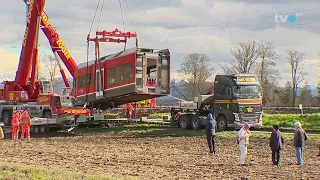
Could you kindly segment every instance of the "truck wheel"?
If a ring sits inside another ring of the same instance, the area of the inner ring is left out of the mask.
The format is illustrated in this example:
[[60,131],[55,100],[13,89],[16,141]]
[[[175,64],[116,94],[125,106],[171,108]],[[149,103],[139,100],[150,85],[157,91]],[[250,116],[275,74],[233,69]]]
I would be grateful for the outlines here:
[[52,118],[52,113],[49,111],[45,111],[43,114],[43,118]]
[[10,111],[4,111],[3,114],[3,122],[5,126],[11,126],[12,113],[11,115]]
[[197,115],[192,115],[191,120],[191,128],[195,130],[199,129],[200,125],[200,119],[199,115],[195,114]]
[[217,120],[217,130],[219,131],[223,131],[227,129],[227,122],[225,116],[219,116]]
[[187,115],[182,115],[179,119],[179,127],[182,129],[187,129],[189,126],[189,116]]

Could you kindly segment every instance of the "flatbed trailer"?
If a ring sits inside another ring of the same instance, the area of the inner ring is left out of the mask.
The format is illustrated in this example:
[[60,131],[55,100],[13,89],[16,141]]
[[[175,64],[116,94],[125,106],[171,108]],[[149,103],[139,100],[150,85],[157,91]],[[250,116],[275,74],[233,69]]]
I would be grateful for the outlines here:
[[[52,118],[45,118],[33,117],[31,120],[30,133],[43,133],[49,131],[50,128],[57,128],[62,127],[60,128],[66,127],[70,127],[74,126],[74,117],[72,116],[64,116],[66,117]],[[11,126],[8,126],[3,123],[0,123],[0,126],[4,128],[6,133],[11,132]]]

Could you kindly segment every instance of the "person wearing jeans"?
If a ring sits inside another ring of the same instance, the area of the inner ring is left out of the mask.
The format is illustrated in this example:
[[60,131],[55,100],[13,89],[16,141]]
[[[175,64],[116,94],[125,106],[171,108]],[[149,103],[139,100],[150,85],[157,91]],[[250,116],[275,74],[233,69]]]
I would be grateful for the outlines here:
[[295,124],[294,122],[295,127],[294,138],[294,145],[296,149],[297,164],[300,165],[303,163],[303,154],[304,140],[305,142],[308,138],[305,131],[302,128],[300,122],[296,122]]
[[280,152],[282,144],[284,143],[284,139],[281,132],[279,131],[279,127],[278,125],[274,125],[273,128],[274,128],[270,138],[270,145],[272,153],[272,159],[273,165],[279,165],[280,161]]
[[240,150],[240,165],[242,166],[246,166],[245,161],[247,154],[247,147],[249,144],[249,137],[251,136],[251,132],[249,131],[250,127],[251,126],[247,123],[245,123],[243,127],[238,131],[238,139]]
[[206,135],[209,149],[210,153],[211,154],[216,153],[215,144],[215,139],[214,141],[215,135],[216,122],[211,113],[209,113],[207,118]]

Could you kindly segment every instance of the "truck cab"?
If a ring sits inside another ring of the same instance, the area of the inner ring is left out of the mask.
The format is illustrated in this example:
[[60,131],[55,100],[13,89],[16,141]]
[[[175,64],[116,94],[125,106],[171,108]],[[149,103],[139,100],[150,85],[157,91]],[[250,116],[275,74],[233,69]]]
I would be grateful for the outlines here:
[[254,74],[233,74],[231,75],[216,75],[214,85],[214,101],[213,105],[214,113],[217,119],[217,124],[219,129],[225,129],[228,127],[233,127],[237,129],[241,128],[244,124],[246,122],[254,128],[262,128],[262,89],[259,82]]

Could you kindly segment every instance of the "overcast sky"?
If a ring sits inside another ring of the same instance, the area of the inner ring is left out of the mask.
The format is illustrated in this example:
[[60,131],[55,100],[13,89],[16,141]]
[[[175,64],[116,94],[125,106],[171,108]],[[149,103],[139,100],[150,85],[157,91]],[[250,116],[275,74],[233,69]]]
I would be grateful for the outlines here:
[[[172,78],[178,77],[174,72],[178,69],[184,57],[191,53],[204,53],[210,57],[217,73],[221,73],[219,64],[233,60],[229,49],[238,42],[250,40],[264,40],[272,42],[275,46],[277,51],[282,57],[277,66],[282,78],[278,81],[282,83],[290,78],[289,66],[284,54],[286,49],[291,48],[305,53],[305,70],[308,74],[307,79],[311,85],[315,85],[320,76],[317,61],[317,55],[320,51],[320,4],[319,0],[273,0],[127,0],[130,10],[130,14],[127,7],[126,1],[122,0],[122,6],[126,31],[137,31],[139,38],[139,46],[158,49],[169,48],[172,54],[171,63]],[[77,63],[86,61],[86,39],[98,1],[78,0],[67,1],[63,0],[47,1],[45,10],[52,24],[57,30],[62,40],[70,51]],[[12,73],[16,71],[25,29],[26,9],[23,1],[12,2],[8,5],[0,7],[0,53],[1,73]],[[113,30],[117,28],[123,30],[123,26],[119,0],[105,0],[100,23],[99,30]],[[124,44],[116,44],[104,43],[101,48],[102,56],[122,50]],[[41,33],[40,44],[40,53],[50,54],[49,44],[43,33]],[[287,22],[280,22],[292,14],[297,16],[297,20],[293,23]],[[95,23],[92,30],[92,37],[97,29],[97,23]],[[91,48],[89,56],[93,59],[95,51]],[[127,47],[134,47],[134,40],[131,40]],[[275,13],[281,15],[276,23]],[[99,19],[100,8],[95,21]],[[91,47],[95,46],[92,42]]]

